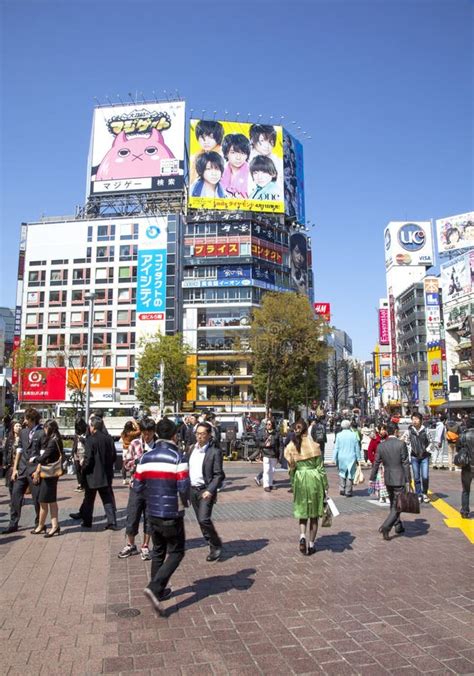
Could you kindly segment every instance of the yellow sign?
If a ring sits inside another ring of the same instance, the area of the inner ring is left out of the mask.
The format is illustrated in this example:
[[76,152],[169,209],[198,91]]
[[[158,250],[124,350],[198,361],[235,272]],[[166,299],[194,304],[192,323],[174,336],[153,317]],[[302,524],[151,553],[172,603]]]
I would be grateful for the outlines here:
[[429,388],[429,406],[436,406],[445,401],[443,378],[442,357],[441,349],[439,346],[428,348],[427,353],[428,378]]

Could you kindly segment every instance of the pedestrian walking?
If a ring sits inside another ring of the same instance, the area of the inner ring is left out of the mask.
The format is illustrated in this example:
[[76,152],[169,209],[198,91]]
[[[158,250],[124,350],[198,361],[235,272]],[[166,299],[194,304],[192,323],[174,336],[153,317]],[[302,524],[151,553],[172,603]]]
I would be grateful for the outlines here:
[[167,585],[172,575],[177,569],[185,554],[184,509],[189,505],[190,487],[188,465],[185,457],[177,445],[176,425],[170,419],[164,418],[159,421],[157,428],[159,439],[153,447],[142,455],[137,465],[131,489],[139,496],[146,492],[147,518],[150,527],[153,544],[150,584],[143,591],[157,612],[162,613],[161,602],[171,595],[171,590]]
[[374,484],[381,464],[383,465],[385,482],[390,501],[390,512],[379,530],[385,540],[389,540],[390,531],[394,526],[397,533],[404,533],[404,528],[400,518],[400,513],[397,508],[397,499],[401,492],[410,488],[410,463],[406,444],[398,438],[398,425],[390,421],[387,425],[387,438],[379,444],[374,464],[371,472],[370,481]]
[[263,459],[263,470],[262,474],[264,490],[266,492],[271,492],[273,489],[274,472],[278,461],[279,451],[278,440],[278,436],[273,419],[268,419],[265,425],[265,429],[262,449]]
[[474,459],[474,414],[467,419],[467,429],[461,435],[459,441],[459,450],[464,449],[466,453],[468,462],[461,467],[462,500],[462,504],[460,512],[462,517],[466,519],[470,519],[470,491],[473,473]]
[[209,554],[205,559],[210,562],[218,560],[222,553],[222,542],[212,522],[212,511],[217,498],[217,493],[225,478],[222,453],[212,437],[212,426],[206,422],[200,422],[196,429],[196,443],[189,454],[189,470],[191,486],[191,501],[195,514],[203,535],[210,548]]
[[70,516],[82,518],[82,526],[86,528],[92,528],[93,511],[96,495],[99,493],[107,519],[106,529],[116,529],[116,517],[115,500],[112,487],[114,464],[116,460],[116,452],[115,445],[111,436],[104,432],[104,423],[100,417],[92,416],[89,423],[90,435],[86,441],[86,452],[82,469],[86,480],[84,500],[79,514]]
[[430,442],[427,432],[423,424],[423,419],[421,414],[416,412],[411,415],[412,423],[408,429],[408,446],[410,450],[411,458],[411,462],[416,492],[420,501],[426,503],[430,501],[428,496],[429,482],[429,470],[430,454],[428,450]]
[[325,446],[327,442],[327,435],[325,422],[324,415],[320,415],[312,422],[309,428],[309,432],[314,442],[318,444],[320,449],[323,463],[324,461]]
[[141,432],[139,424],[136,420],[130,420],[125,423],[121,436],[122,448],[122,467],[121,472],[123,485],[128,485],[127,472],[128,469],[125,460],[128,455],[128,451],[131,443],[140,436]]
[[142,560],[148,560],[152,557],[149,550],[150,530],[146,515],[146,497],[143,491],[138,493],[132,488],[137,466],[143,455],[153,450],[157,444],[156,427],[155,421],[149,417],[143,417],[140,422],[140,436],[130,443],[126,457],[124,461],[126,470],[130,473],[130,487],[127,506],[126,531],[127,542],[118,555],[119,559],[138,554],[138,549],[134,542],[138,534],[140,522],[143,516],[143,543],[140,550]]
[[295,437],[285,448],[285,457],[288,463],[290,477],[293,493],[293,514],[299,521],[299,550],[302,554],[312,555],[315,551],[315,544],[318,528],[318,519],[323,516],[325,507],[325,495],[328,489],[328,482],[320,448],[308,433],[307,423],[301,419],[296,422],[294,427]]
[[[39,492],[38,497],[40,508],[38,525],[30,532],[35,535],[44,534],[44,538],[50,538],[56,535],[60,536],[60,529],[58,517],[57,488],[59,477],[62,473],[63,451],[63,443],[56,419],[49,419],[44,426],[44,433],[41,443],[41,452],[33,477],[35,484],[39,484]],[[51,518],[51,530],[46,530],[46,522],[49,510]]]
[[83,476],[82,467],[85,455],[85,445],[87,429],[87,422],[82,418],[78,418],[75,422],[75,432],[73,440],[72,449],[71,453],[75,471],[77,482],[76,492],[83,492],[85,488],[85,480]]
[[352,497],[353,493],[353,482],[355,475],[357,466],[361,458],[361,450],[358,438],[355,433],[351,430],[351,424],[349,420],[345,419],[341,421],[341,430],[337,435],[334,450],[334,461],[338,470],[339,478],[339,487],[340,495],[347,497]]
[[11,500],[13,487],[12,474],[14,470],[14,465],[17,452],[21,446],[20,433],[21,435],[22,426],[20,422],[14,421],[8,433],[4,443],[3,454],[3,466],[5,481],[5,486],[8,487]]
[[44,432],[40,423],[40,414],[35,408],[28,408],[25,412],[25,420],[26,424],[20,432],[20,443],[15,456],[13,469],[11,477],[13,484],[10,507],[10,522],[8,527],[1,532],[5,534],[13,533],[18,530],[24,496],[29,488],[35,509],[35,527],[39,521],[39,485],[35,484],[32,476],[36,469],[41,450],[41,443]]
[[433,469],[444,469],[444,455],[445,433],[446,432],[444,423],[445,417],[443,414],[439,413],[436,422],[434,432],[434,438],[431,444],[432,452],[432,465]]
[[455,466],[453,460],[456,453],[460,432],[460,425],[459,420],[451,419],[446,422],[446,437],[448,448],[448,471],[455,471]]

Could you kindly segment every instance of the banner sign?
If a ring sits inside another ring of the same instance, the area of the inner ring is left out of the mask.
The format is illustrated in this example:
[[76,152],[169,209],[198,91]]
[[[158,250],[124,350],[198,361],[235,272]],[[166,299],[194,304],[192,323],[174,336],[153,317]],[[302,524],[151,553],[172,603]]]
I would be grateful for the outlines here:
[[193,255],[197,257],[217,257],[240,256],[240,244],[237,242],[227,242],[222,244],[216,243],[198,244],[194,246],[194,251]]
[[427,346],[427,360],[428,372],[429,394],[430,399],[429,404],[430,406],[434,406],[445,401],[443,380],[442,357],[441,349],[439,341]]
[[379,343],[382,345],[390,345],[389,324],[389,312],[388,308],[381,308],[378,310],[379,316]]
[[472,280],[474,272],[474,250],[460,256],[441,266],[441,280],[443,292],[443,302],[448,303],[472,292]]
[[283,264],[283,256],[281,252],[281,247],[278,247],[270,245],[265,246],[258,243],[252,240],[251,249],[252,256],[279,264]]
[[324,302],[315,302],[313,305],[314,311],[317,316],[324,319],[328,322],[330,321],[331,312],[331,308],[330,303]]
[[436,229],[439,253],[444,253],[452,251],[457,251],[467,247],[474,247],[474,212],[468,212],[466,213],[436,220]]
[[250,265],[245,265],[241,266],[217,266],[217,279],[220,281],[234,279],[250,280],[252,276],[252,269]]
[[151,335],[157,332],[164,333],[166,316],[167,244],[167,226],[168,222],[166,217],[158,217],[156,218],[143,218],[139,220],[139,228],[137,270],[136,315],[136,336],[137,342],[146,335]]
[[19,389],[19,399],[24,402],[61,402],[65,400],[66,388],[66,368],[30,368],[26,369],[21,369],[21,385]]
[[88,195],[97,195],[142,192],[173,191],[182,190],[184,186],[184,155],[185,105],[182,101],[170,102],[122,105],[96,108],[94,112],[93,125],[89,156],[89,182]]
[[197,209],[218,209],[284,213],[283,151],[283,131],[281,126],[238,122],[192,119],[190,125],[190,149],[189,168],[190,174],[189,207]]
[[284,160],[284,182],[285,212],[287,216],[295,218],[298,223],[305,224],[305,206],[304,183],[303,145],[288,132],[284,129],[283,136]]

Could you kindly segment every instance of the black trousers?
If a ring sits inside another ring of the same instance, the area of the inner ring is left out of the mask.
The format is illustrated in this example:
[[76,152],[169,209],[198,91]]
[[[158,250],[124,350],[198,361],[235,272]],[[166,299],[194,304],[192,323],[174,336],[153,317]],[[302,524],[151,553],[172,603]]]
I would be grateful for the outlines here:
[[149,516],[148,520],[153,546],[151,554],[152,559],[151,568],[151,578],[148,587],[158,597],[166,587],[169,580],[183,559],[185,551],[185,533],[183,517],[175,519],[165,519]]
[[389,496],[390,504],[390,512],[386,519],[382,525],[382,529],[386,530],[387,532],[390,531],[393,526],[398,527],[402,527],[402,523],[400,519],[400,512],[397,511],[397,499],[399,494],[404,490],[404,486],[388,486],[387,484],[386,488],[388,492]]
[[35,519],[35,525],[38,525],[39,519],[39,485],[33,483],[32,477],[28,475],[17,478],[13,483],[10,508],[10,527],[17,528],[20,520],[21,512],[25,493],[29,485],[31,490],[31,494],[34,504],[36,516]]
[[112,488],[111,486],[107,486],[96,489],[89,488],[86,482],[85,488],[84,499],[80,509],[80,511],[84,524],[88,526],[92,525],[93,512],[96,495],[99,493],[106,515],[108,525],[116,525],[116,517],[115,500]]
[[470,512],[470,508],[469,504],[470,498],[470,490],[472,479],[472,469],[471,465],[462,467],[461,471],[462,493],[462,502],[461,513],[468,516]]
[[203,499],[202,494],[206,491],[205,487],[201,488],[191,487],[191,501],[195,514],[203,535],[210,547],[218,548],[222,547],[222,542],[217,532],[211,519],[213,506],[215,502],[215,498]]
[[137,494],[132,487],[129,491],[129,495],[127,507],[126,530],[127,535],[135,536],[138,534],[140,521],[143,514],[143,525],[144,533],[149,534],[150,530],[146,515],[146,500],[143,494]]

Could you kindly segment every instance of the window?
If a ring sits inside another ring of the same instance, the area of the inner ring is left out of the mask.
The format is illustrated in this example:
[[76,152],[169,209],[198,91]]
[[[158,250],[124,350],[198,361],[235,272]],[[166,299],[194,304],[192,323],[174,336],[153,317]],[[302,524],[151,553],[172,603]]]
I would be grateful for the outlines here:
[[129,310],[118,310],[117,313],[117,324],[126,324],[128,325],[130,321],[130,314]]
[[128,288],[119,288],[118,291],[118,302],[121,303],[127,303],[131,302],[131,290]]
[[122,392],[128,392],[128,378],[116,378],[116,387]]
[[29,274],[29,282],[38,282],[40,279],[40,271],[34,270],[36,271],[30,271]]
[[136,260],[137,256],[137,244],[128,244],[126,245],[121,245],[120,247],[119,260],[121,261],[132,260]]
[[81,304],[85,301],[83,301],[84,291],[82,290],[73,290],[72,293],[71,298],[71,302],[74,304]]
[[87,343],[87,336],[86,334],[76,333],[71,333],[70,336],[70,343],[71,347],[82,347],[86,345]]
[[116,368],[119,369],[124,370],[128,370],[129,366],[129,356],[127,355],[117,355],[116,360]]
[[80,311],[74,311],[72,312],[71,313],[71,325],[83,325],[84,323],[84,313]]
[[36,306],[40,304],[40,300],[42,292],[36,291],[34,292],[28,292],[27,297],[27,305],[30,306]]
[[49,334],[47,338],[47,345],[48,349],[52,348],[56,348],[56,349],[65,347],[64,346],[64,336],[61,334]]
[[56,285],[60,284],[68,282],[67,281],[68,275],[68,271],[66,270],[51,270],[50,277],[50,281],[51,285]]
[[117,332],[117,341],[116,339],[117,348],[128,347],[134,347],[135,341],[135,332]]
[[119,225],[120,240],[124,241],[127,240],[137,239],[138,237],[139,226],[137,222],[132,224],[128,223],[123,224]]
[[115,224],[109,224],[107,225],[99,225],[97,232],[97,241],[106,241],[113,240],[115,236]]
[[61,301],[61,292],[59,291],[50,291],[49,296],[49,303],[52,304],[59,304]]
[[48,315],[48,325],[51,326],[56,326],[60,324],[60,313],[56,312],[50,312]]
[[99,311],[95,311],[94,314],[94,324],[104,324],[106,320],[106,315],[105,311],[101,310]]
[[38,314],[36,313],[27,313],[26,316],[26,326],[29,327],[31,326],[36,327],[36,326],[38,322]]
[[96,281],[103,281],[101,282],[107,281],[107,268],[97,268],[96,270],[95,277]]

